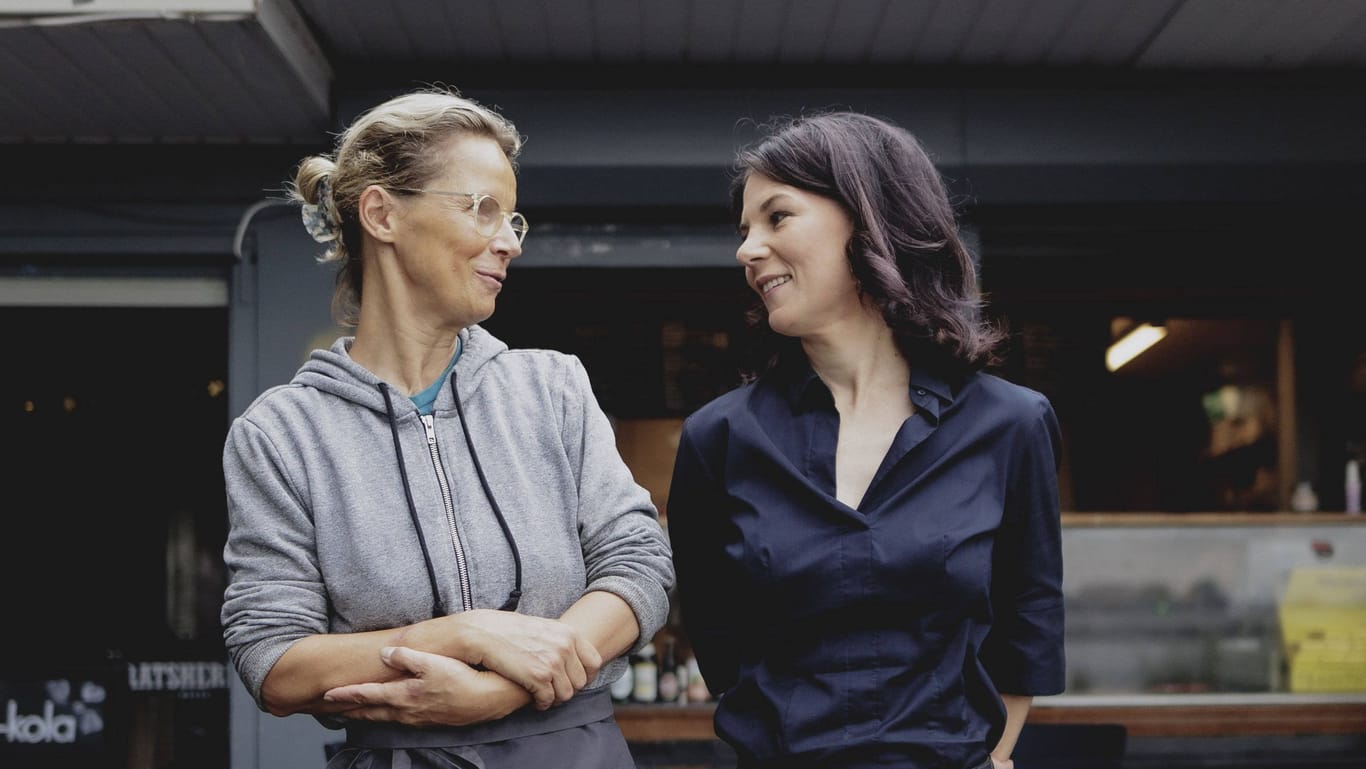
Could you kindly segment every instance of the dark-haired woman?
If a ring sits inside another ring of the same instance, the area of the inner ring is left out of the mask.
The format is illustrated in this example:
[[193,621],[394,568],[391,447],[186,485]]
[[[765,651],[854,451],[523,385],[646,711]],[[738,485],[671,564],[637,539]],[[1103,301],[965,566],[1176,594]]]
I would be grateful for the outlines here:
[[1058,694],[1064,685],[1062,574],[1057,476],[1061,433],[1045,396],[987,373],[1001,334],[984,320],[976,276],[940,176],[915,137],[887,121],[855,113],[827,113],[786,121],[739,155],[731,197],[742,241],[736,256],[760,301],[753,318],[768,338],[769,355],[746,384],[706,405],[687,418],[679,446],[667,510],[684,625],[708,686],[718,698],[715,729],[738,753],[741,767],[887,767],[951,769],[1005,769],[1034,695]]

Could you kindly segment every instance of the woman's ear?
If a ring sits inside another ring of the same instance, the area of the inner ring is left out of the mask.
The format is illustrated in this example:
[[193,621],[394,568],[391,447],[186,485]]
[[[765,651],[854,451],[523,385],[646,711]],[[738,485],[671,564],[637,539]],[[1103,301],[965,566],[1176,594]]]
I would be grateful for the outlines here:
[[389,191],[378,185],[370,185],[361,194],[358,207],[358,215],[362,229],[372,237],[381,242],[392,243],[395,238],[395,230],[398,225],[397,202]]

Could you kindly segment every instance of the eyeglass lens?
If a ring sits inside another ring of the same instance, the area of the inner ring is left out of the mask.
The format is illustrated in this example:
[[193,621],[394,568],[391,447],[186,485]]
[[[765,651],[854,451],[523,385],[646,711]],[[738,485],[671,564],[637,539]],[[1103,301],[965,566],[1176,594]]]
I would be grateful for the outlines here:
[[[500,229],[504,217],[501,205],[496,199],[490,196],[485,196],[479,200],[476,212],[476,222],[481,234],[492,237]],[[520,242],[525,236],[527,231],[527,224],[525,218],[519,213],[514,213],[507,215],[512,227]]]

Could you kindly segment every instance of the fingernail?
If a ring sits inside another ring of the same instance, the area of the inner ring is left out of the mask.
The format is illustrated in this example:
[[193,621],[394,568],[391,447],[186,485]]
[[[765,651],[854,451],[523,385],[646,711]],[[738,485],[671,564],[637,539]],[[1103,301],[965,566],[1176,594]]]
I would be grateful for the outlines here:
[[387,663],[389,661],[390,657],[394,651],[395,647],[391,646],[387,646],[380,649],[380,654],[383,661]]
[[329,692],[323,695],[323,700],[327,702],[336,702],[337,700],[335,696]]

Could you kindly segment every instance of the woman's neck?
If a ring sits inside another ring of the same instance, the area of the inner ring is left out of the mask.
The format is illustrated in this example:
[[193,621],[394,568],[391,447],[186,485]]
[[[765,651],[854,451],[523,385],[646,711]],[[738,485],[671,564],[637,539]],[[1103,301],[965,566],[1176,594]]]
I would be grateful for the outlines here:
[[356,362],[409,395],[421,392],[443,373],[457,349],[459,329],[435,327],[421,322],[410,313],[385,313],[376,308],[367,315],[368,304],[363,304],[349,356]]
[[897,345],[891,329],[881,318],[856,318],[831,332],[802,338],[802,346],[813,369],[831,391],[837,403],[857,404],[863,394],[888,391],[905,393],[909,387],[910,366]]

